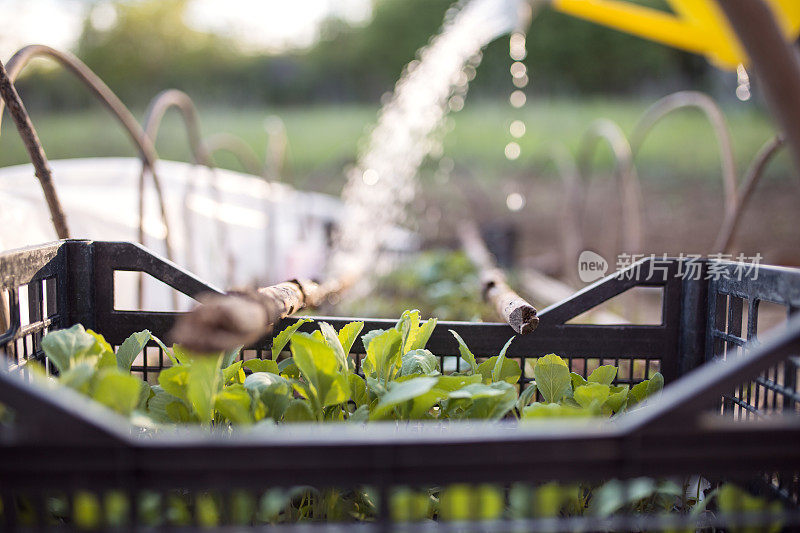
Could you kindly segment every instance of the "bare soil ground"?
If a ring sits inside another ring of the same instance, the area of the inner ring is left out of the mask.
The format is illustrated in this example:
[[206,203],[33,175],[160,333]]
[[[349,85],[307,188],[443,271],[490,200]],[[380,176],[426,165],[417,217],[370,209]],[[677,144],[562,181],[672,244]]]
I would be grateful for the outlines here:
[[[518,212],[510,212],[502,201],[506,196],[497,193],[501,186],[492,191],[471,190],[470,212],[447,205],[438,206],[443,212],[433,238],[448,239],[452,222],[459,215],[475,216],[483,226],[506,224],[515,228],[517,235],[516,258],[520,262],[533,261],[551,273],[556,274],[563,270],[557,263],[563,235],[564,194],[560,183],[550,180],[530,180],[516,183],[515,188],[526,197],[526,206]],[[723,220],[723,202],[720,187],[706,181],[693,183],[683,181],[667,184],[642,182],[643,249],[638,251],[645,254],[712,254],[714,241]],[[747,258],[761,253],[763,263],[800,267],[800,184],[787,180],[762,182],[744,213],[734,243],[734,256],[743,252]],[[597,179],[589,191],[582,215],[583,249],[594,249],[612,263],[619,253],[619,195],[609,177]],[[473,207],[481,204],[485,205],[484,210]]]

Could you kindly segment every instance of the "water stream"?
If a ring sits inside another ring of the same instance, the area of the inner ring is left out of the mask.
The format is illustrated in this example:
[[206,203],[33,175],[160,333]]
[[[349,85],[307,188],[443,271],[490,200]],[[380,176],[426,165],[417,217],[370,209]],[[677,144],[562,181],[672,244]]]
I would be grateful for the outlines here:
[[465,0],[448,10],[441,30],[405,69],[391,97],[378,113],[378,119],[356,164],[348,173],[342,195],[345,211],[331,265],[332,275],[355,271],[363,272],[369,269],[382,249],[392,245],[393,229],[403,225],[407,206],[415,196],[417,187],[415,179],[420,165],[436,146],[435,134],[450,111],[456,111],[463,107],[467,88],[481,57],[481,50],[493,40],[516,29],[528,15],[530,8],[526,0]]

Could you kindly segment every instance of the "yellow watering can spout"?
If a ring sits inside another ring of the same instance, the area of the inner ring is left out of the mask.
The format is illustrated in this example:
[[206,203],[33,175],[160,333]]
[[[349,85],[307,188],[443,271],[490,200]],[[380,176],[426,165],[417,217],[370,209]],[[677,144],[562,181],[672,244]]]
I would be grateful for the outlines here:
[[[670,46],[706,56],[713,63],[721,68],[735,70],[738,64],[748,64],[746,54],[716,0],[668,0],[672,13],[636,4],[628,0],[550,0],[553,7],[558,11]],[[795,40],[800,32],[800,0],[766,0],[787,40]]]

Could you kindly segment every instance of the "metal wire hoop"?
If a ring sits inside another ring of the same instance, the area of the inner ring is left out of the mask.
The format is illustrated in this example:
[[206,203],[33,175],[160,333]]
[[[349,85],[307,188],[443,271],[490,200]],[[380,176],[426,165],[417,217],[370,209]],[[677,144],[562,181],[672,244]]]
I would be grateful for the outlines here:
[[[74,55],[43,45],[29,45],[16,52],[6,64],[9,79],[13,82],[32,59],[39,57],[47,57],[54,60],[66,70],[76,76],[118,121],[138,149],[140,156],[150,170],[157,196],[163,224],[165,229],[164,242],[167,259],[175,260],[170,235],[170,227],[160,180],[155,170],[155,165],[158,155],[153,144],[131,112],[104,82],[87,66]],[[0,101],[0,129],[2,125],[2,113],[4,104]],[[140,212],[139,227],[143,226]],[[140,242],[144,241],[140,233]]]

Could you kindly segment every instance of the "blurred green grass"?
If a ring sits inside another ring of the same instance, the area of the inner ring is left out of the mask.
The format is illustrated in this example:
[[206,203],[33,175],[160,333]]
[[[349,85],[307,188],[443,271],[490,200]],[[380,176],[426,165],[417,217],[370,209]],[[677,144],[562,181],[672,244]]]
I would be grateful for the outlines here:
[[[444,153],[479,179],[491,180],[506,176],[538,175],[553,176],[554,170],[548,155],[554,144],[563,143],[574,155],[582,136],[593,121],[600,118],[611,118],[629,134],[640,115],[654,100],[634,99],[621,100],[552,98],[542,99],[532,97],[521,111],[497,101],[469,101],[463,110],[453,115],[454,128],[445,138]],[[274,108],[200,108],[201,122],[206,135],[224,131],[241,136],[262,158],[266,150],[265,117],[278,115],[285,123],[289,144],[284,180],[297,185],[335,192],[343,181],[343,169],[355,159],[360,141],[376,118],[377,107],[368,105],[322,105],[318,106]],[[664,119],[647,139],[635,162],[643,180],[719,179],[719,163],[717,143],[710,126],[698,110],[685,110]],[[101,109],[51,114],[30,109],[48,156],[53,159],[98,156],[134,156],[136,152],[119,127]],[[776,132],[766,113],[752,104],[731,104],[724,107],[731,130],[740,175],[759,147]],[[164,121],[157,144],[160,156],[165,159],[190,160],[185,134],[176,115],[171,113]],[[0,144],[0,167],[27,162],[26,154],[10,120],[6,117]],[[504,155],[504,145],[512,139],[507,128],[513,119],[524,119],[528,131],[520,141],[522,154],[517,161],[508,161]],[[768,175],[783,177],[790,175],[789,158],[783,153],[771,166]],[[598,168],[611,168],[608,148],[600,148],[595,159]],[[240,170],[233,157],[223,154],[218,157],[219,166]]]

